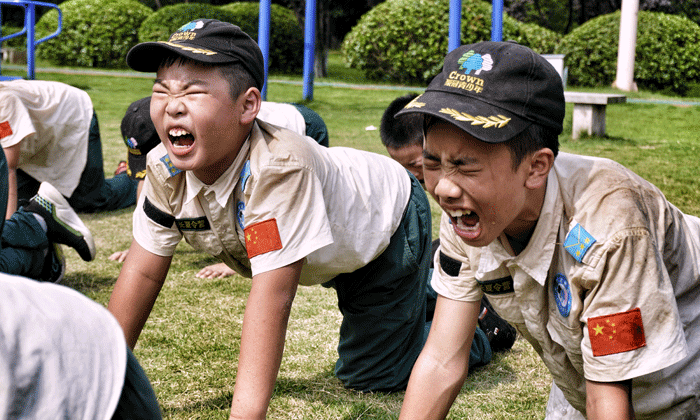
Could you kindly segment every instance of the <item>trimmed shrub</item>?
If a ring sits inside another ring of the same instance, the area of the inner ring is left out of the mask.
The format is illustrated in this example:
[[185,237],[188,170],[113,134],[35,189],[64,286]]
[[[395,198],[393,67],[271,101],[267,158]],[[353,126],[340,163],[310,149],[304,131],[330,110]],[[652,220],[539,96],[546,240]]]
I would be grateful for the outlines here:
[[[121,68],[126,67],[125,58],[130,48],[138,42],[137,31],[141,23],[154,11],[134,0],[68,0],[60,4],[63,19],[62,30],[58,36],[37,46],[37,55],[56,64],[88,67]],[[51,9],[37,23],[37,40],[56,31],[58,19],[56,9]]]
[[[2,48],[9,48],[17,50],[26,50],[26,43],[27,39],[26,35],[21,35],[2,42]],[[20,32],[24,28],[4,25],[1,28],[0,36],[6,36]]]
[[139,42],[143,42],[167,40],[171,34],[187,23],[200,18],[215,19],[227,22],[233,22],[236,17],[234,14],[217,6],[201,3],[184,3],[162,7],[146,19],[142,23],[138,31]]
[[[659,13],[640,11],[638,17],[638,26],[634,73],[634,79],[640,88],[671,91],[681,95],[687,94],[689,89],[700,84],[700,26],[684,17]],[[580,86],[610,86],[616,78],[620,15],[620,11],[606,15],[600,16],[585,23],[563,38],[558,48],[558,52],[565,55],[565,66],[568,66],[568,83]]]
[[[358,23],[346,36],[341,47],[343,58],[350,67],[361,69],[369,79],[414,83],[426,83],[440,71],[447,48],[448,40],[449,2],[442,0],[389,0],[378,5],[362,17]],[[531,24],[524,24],[504,15],[503,26],[503,39],[516,41],[531,48],[539,53],[553,53],[559,39],[559,34]],[[486,2],[478,0],[464,0],[462,3],[461,44],[491,40],[491,6]]]
[[[271,4],[270,30],[269,60],[268,67],[270,71],[289,73],[301,73],[303,68],[303,56],[304,40],[303,31],[297,20],[293,11],[278,4]],[[222,6],[222,9],[232,12],[235,16],[233,23],[239,26],[254,39],[258,40],[259,2],[237,2]]]

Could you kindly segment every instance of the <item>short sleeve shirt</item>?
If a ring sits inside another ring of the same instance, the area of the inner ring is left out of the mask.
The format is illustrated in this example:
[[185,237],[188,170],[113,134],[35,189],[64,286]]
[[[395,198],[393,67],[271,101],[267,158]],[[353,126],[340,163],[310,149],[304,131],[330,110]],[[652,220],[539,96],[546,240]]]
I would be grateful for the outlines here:
[[293,104],[262,101],[260,109],[257,118],[267,123],[286,128],[302,135],[306,135],[306,122],[304,118],[297,108]]
[[214,184],[208,186],[201,183],[190,173],[180,173],[175,167],[169,170],[164,146],[159,146],[148,154],[149,172],[142,196],[134,215],[134,237],[141,246],[158,255],[171,256],[181,237],[197,249],[219,258],[241,274],[249,276],[268,271],[305,259],[300,282],[309,285],[325,282],[340,274],[354,271],[370,262],[385,250],[400,223],[410,195],[410,179],[405,169],[388,157],[348,148],[319,146],[311,139],[273,125],[258,121],[235,162]]
[[71,196],[77,186],[87,161],[88,133],[93,114],[93,108],[91,100],[87,93],[74,87],[59,82],[16,80],[8,82],[0,82],[0,145],[4,148],[20,144],[19,168],[40,182],[49,182],[65,196]]
[[0,418],[25,419],[62,419],[107,420],[111,419],[119,401],[125,380],[127,357],[127,346],[121,329],[115,318],[102,306],[70,288],[0,273],[0,293],[2,300],[0,307],[0,404]]
[[540,355],[569,402],[580,412],[585,413],[585,379],[603,382],[633,379],[634,403],[637,418],[679,418],[684,409],[679,406],[692,400],[700,386],[699,341],[695,338],[700,332],[700,306],[697,301],[700,278],[700,219],[682,213],[665,199],[657,188],[620,165],[608,160],[560,153],[549,175],[544,203],[536,228],[526,248],[516,257],[505,236],[482,248],[469,247],[457,237],[444,214],[441,223],[441,248],[436,257],[437,269],[432,281],[437,292],[454,300],[476,301],[485,293],[499,314],[515,325]]

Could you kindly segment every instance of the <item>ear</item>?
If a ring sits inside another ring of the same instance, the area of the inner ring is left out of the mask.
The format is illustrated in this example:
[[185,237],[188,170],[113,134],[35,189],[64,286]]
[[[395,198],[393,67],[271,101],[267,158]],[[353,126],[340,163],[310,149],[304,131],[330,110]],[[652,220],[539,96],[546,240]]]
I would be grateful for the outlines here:
[[261,95],[259,90],[255,87],[251,87],[242,94],[241,95],[240,99],[242,103],[241,123],[245,125],[253,122],[257,115],[260,109],[261,103]]
[[539,189],[545,186],[548,175],[553,165],[555,157],[551,149],[547,148],[542,148],[532,153],[529,159],[529,171],[526,179],[525,186],[530,189]]

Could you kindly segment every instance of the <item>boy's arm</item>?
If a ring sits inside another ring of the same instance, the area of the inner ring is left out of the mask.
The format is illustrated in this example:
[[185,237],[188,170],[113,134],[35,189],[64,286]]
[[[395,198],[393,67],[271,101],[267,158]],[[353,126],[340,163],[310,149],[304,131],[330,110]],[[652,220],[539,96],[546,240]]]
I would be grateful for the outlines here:
[[413,368],[400,415],[400,420],[417,419],[444,419],[467,377],[470,349],[477,324],[480,302],[465,302],[452,300],[439,295],[431,328],[427,341]]
[[123,330],[128,346],[133,349],[165,280],[172,258],[159,256],[144,249],[134,240],[131,245],[127,257],[116,282],[108,304],[108,309],[116,318]]
[[291,307],[296,292],[303,263],[303,259],[287,266],[253,276],[251,289],[244,314],[238,369],[231,410],[230,419],[264,419],[274,387],[282,357],[287,325]]
[[635,417],[631,398],[632,386],[631,380],[607,383],[586,380],[586,408],[587,418],[591,420],[608,419],[633,420]]
[[18,166],[20,153],[20,142],[14,145],[3,149],[7,163],[8,171],[8,186],[7,184],[8,191],[6,212],[5,219],[9,219],[14,213],[17,210],[18,192],[16,172]]

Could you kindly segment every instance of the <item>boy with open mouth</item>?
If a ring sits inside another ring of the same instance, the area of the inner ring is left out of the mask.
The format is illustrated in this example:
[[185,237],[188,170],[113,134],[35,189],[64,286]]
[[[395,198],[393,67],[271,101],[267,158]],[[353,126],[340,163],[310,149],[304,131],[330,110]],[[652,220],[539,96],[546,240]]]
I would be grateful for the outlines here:
[[432,80],[427,89],[396,115],[419,113],[424,116],[423,166],[426,188],[444,210],[432,284],[438,295],[430,336],[411,374],[400,419],[444,419],[461,388],[468,370],[467,357],[476,325],[480,299],[485,293],[498,314],[515,326],[537,351],[554,378],[546,415],[547,419],[682,419],[699,417],[700,327],[700,219],[681,213],[657,188],[614,161],[557,152],[565,109],[562,81],[553,66],[530,49],[511,42],[485,42],[459,47],[446,56],[442,72]]

